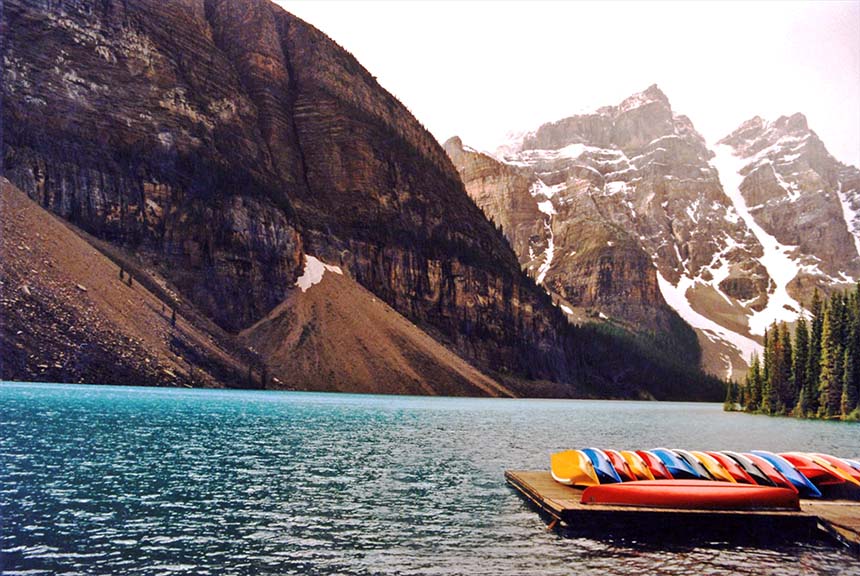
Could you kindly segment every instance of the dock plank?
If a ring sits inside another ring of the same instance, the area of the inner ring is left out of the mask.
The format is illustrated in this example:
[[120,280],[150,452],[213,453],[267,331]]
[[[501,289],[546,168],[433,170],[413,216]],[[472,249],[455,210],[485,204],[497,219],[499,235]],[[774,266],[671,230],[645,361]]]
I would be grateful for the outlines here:
[[860,554],[860,502],[844,500],[821,501],[811,500],[801,500],[801,507],[803,511],[816,516],[822,524],[822,528],[850,548],[856,553]]
[[844,500],[818,501],[801,499],[801,510],[700,510],[581,504],[582,490],[556,482],[548,471],[511,471],[504,472],[507,482],[539,510],[565,526],[589,531],[602,530],[622,530],[660,526],[662,531],[670,527],[682,534],[686,531],[691,534],[705,531],[756,539],[778,535],[788,538],[810,538],[823,531],[860,554],[860,502]]

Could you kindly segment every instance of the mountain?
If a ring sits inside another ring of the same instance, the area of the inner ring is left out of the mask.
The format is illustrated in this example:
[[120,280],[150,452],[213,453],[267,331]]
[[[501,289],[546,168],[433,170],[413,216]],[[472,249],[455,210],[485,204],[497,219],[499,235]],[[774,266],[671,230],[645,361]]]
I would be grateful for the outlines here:
[[270,387],[296,386],[307,390],[488,396],[516,395],[458,357],[331,265],[334,274],[321,274],[327,269],[319,260],[308,256],[304,272],[286,299],[267,316],[235,338],[183,309],[172,322],[174,305],[164,279],[126,265],[122,267],[132,278],[130,286],[119,274],[119,265],[86,238],[85,234],[43,209],[5,179],[0,179],[0,209],[3,215],[0,248],[0,312],[4,321],[0,325],[1,376],[32,380],[197,386]]
[[676,312],[696,330],[702,350],[702,365],[713,374],[741,376],[751,353],[760,348],[760,337],[772,320],[795,320],[813,289],[828,291],[855,278],[859,262],[856,249],[857,170],[837,163],[799,115],[769,124],[756,118],[711,148],[687,117],[674,112],[666,95],[655,85],[614,105],[547,124],[517,137],[493,153],[481,153],[453,138],[445,146],[475,203],[493,220],[501,225],[522,266],[556,299],[574,322],[607,321],[636,333],[667,334],[664,347],[688,344],[689,335],[679,327]]
[[4,86],[4,171],[6,176],[40,204],[97,237],[121,249],[167,279],[183,299],[232,335],[254,324],[283,302],[302,272],[306,253],[341,266],[359,283],[472,360],[516,374],[526,370],[556,381],[572,380],[560,335],[553,329],[555,310],[541,303],[542,296],[521,274],[511,250],[464,194],[455,170],[428,132],[349,55],[320,32],[267,1],[249,0],[193,2],[104,2],[94,7],[66,1],[46,8],[30,2],[5,2],[6,68]]
[[[309,326],[347,327],[349,297],[309,305],[295,288],[312,258],[341,269],[345,282],[334,282],[365,305],[368,321],[385,317],[372,298],[377,298],[466,363],[504,382],[493,387],[473,375],[464,364],[423,341],[414,331],[383,327],[367,339],[369,362],[404,370],[441,363],[416,375],[417,387],[448,392],[513,389],[516,394],[713,397],[718,387],[694,371],[630,347],[630,365],[619,366],[611,351],[629,345],[612,335],[575,331],[549,297],[526,275],[505,239],[470,200],[449,157],[422,125],[347,52],[310,25],[265,0],[104,1],[93,5],[68,0],[45,5],[18,0],[4,2],[3,174],[37,203],[67,221],[105,255],[163,286],[176,306],[224,335],[265,383],[269,375],[290,386],[321,388],[308,368],[313,353],[328,361],[337,356],[338,334],[319,331],[291,356],[284,344]],[[390,342],[408,342],[409,363],[389,363]],[[383,389],[370,369],[350,389]],[[454,375],[434,388],[433,379],[442,372]]]
[[[842,288],[860,278],[860,238],[858,234],[860,199],[860,169],[844,165],[831,156],[818,136],[809,128],[805,117],[800,113],[768,122],[756,116],[718,142],[714,162],[721,170],[727,190],[734,198],[736,206],[763,247],[766,259],[773,262],[771,276],[776,285],[776,295],[767,306],[799,309],[801,302],[809,302],[813,289],[829,291],[836,287]],[[783,314],[774,310],[769,316],[762,311],[762,318],[754,318],[753,331],[760,333],[765,321]],[[781,275],[775,271],[779,262],[786,271]]]

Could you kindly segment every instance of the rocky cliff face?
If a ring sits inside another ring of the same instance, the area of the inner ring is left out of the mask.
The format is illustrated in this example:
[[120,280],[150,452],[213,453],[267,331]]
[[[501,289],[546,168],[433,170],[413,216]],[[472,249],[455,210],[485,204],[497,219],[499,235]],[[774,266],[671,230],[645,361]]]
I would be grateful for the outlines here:
[[[592,315],[612,318],[638,330],[667,331],[673,324],[674,315],[660,291],[658,276],[675,285],[684,276],[712,275],[718,269],[723,290],[736,293],[744,289],[757,298],[767,286],[766,273],[755,260],[758,248],[745,226],[734,216],[729,200],[723,195],[717,174],[709,164],[710,152],[688,118],[674,114],[667,98],[655,85],[619,104],[538,127],[501,152],[494,163],[499,171],[515,171],[523,182],[516,195],[542,212],[536,229],[514,217],[512,230],[528,229],[530,242],[511,236],[522,261],[541,284],[567,302],[570,313],[575,318],[578,306],[592,311]],[[447,146],[472,196],[495,219],[504,220],[493,203],[482,199],[475,191],[479,185],[453,141]],[[532,216],[522,211],[524,221]]]
[[[578,307],[586,307],[601,316],[621,320],[629,329],[663,331],[674,324],[666,302],[698,330],[706,368],[717,374],[741,373],[763,330],[774,320],[794,320],[814,287],[825,290],[854,278],[857,272],[858,171],[834,161],[800,115],[769,123],[757,118],[749,121],[711,150],[688,118],[673,111],[667,97],[655,85],[615,105],[541,126],[498,149],[494,156],[478,153],[454,138],[445,145],[474,201],[494,220],[505,223],[505,232],[525,268],[551,293],[562,299],[570,316],[581,321]],[[512,209],[518,203],[533,207]]]
[[800,302],[809,302],[814,289],[828,291],[835,287],[843,288],[860,276],[860,244],[856,209],[860,207],[860,171],[855,167],[843,165],[830,155],[803,115],[796,114],[789,117],[783,116],[772,122],[756,117],[746,122],[718,143],[719,157],[723,159],[724,172],[733,189],[738,190],[745,209],[758,226],[757,235],[772,259],[781,259],[786,270],[784,277],[775,277],[776,290],[784,290],[793,301],[785,304],[791,308],[800,308]]
[[246,90],[241,71],[217,45],[202,2],[189,5],[155,2],[62,2],[49,5],[7,0],[4,7],[5,40],[3,97],[4,169],[9,179],[46,207],[100,237],[129,246],[164,271],[186,295],[224,327],[236,331],[280,302],[301,268],[302,244],[289,198],[300,184],[296,149],[272,150],[272,143],[279,138],[275,120],[256,104],[253,90]]
[[577,174],[571,177],[563,176],[558,183],[549,184],[537,175],[538,170],[545,174],[552,170],[535,169],[525,163],[506,163],[463,145],[457,137],[446,142],[445,147],[461,174],[470,195],[492,221],[498,224],[519,256],[521,264],[533,277],[561,302],[562,307],[572,319],[581,319],[584,314],[607,315],[640,328],[658,330],[670,311],[662,301],[653,267],[647,255],[622,227],[612,225],[588,191],[593,174],[583,167],[568,166],[559,170],[558,175],[569,170]]
[[574,380],[558,312],[521,272],[506,242],[467,198],[454,168],[434,139],[355,59],[319,31],[264,0],[161,2],[57,2],[49,5],[13,0],[4,4],[3,169],[8,178],[44,206],[100,238],[128,250],[164,274],[183,296],[227,331],[236,332],[253,324],[286,298],[301,271],[305,251],[339,264],[369,290],[472,360],[502,372],[567,382]]

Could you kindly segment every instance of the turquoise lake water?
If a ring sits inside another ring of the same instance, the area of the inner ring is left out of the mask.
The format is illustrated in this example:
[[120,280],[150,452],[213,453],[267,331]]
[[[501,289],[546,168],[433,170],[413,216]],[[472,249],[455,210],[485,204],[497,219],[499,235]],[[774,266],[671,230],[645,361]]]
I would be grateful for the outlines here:
[[545,532],[543,521],[504,483],[504,469],[547,469],[550,451],[583,446],[646,448],[664,445],[694,449],[818,450],[844,456],[860,456],[860,425],[792,420],[723,412],[716,404],[434,398],[3,383],[0,387],[0,571],[4,574],[592,574],[799,574],[860,574],[860,562],[847,552],[824,543],[798,543],[759,548],[704,542],[659,544],[620,539],[596,539]]

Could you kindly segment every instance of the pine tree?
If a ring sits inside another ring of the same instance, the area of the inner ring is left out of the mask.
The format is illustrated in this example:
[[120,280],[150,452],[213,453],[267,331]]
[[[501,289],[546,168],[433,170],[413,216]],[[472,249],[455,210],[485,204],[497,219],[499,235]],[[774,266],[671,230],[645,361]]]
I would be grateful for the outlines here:
[[848,340],[844,351],[841,408],[843,418],[849,416],[858,406],[860,399],[860,387],[858,383],[860,379],[860,319],[852,311],[851,324],[848,333]]
[[748,372],[746,386],[748,393],[747,403],[744,408],[748,411],[755,412],[761,409],[761,362],[758,354],[754,353],[752,359],[750,370]]
[[840,414],[841,410],[842,372],[842,351],[838,343],[839,325],[839,311],[828,308],[824,314],[824,319],[822,337],[822,350],[820,366],[821,366],[818,389],[819,393],[819,416],[829,418]]
[[728,380],[726,383],[726,395],[724,403],[724,410],[729,411],[734,410],[737,394],[737,392],[734,381]]
[[777,365],[777,360],[780,356],[780,342],[778,326],[774,323],[765,333],[764,358],[764,372],[762,386],[761,410],[768,414],[773,414],[779,412],[779,371]]
[[813,294],[810,312],[812,316],[806,377],[808,388],[806,400],[806,409],[803,415],[813,415],[817,413],[819,408],[818,401],[819,397],[818,391],[821,369],[822,342],[824,318],[824,307],[817,290]]
[[775,362],[776,370],[776,389],[778,405],[778,412],[782,414],[786,414],[793,408],[797,401],[793,373],[793,353],[791,339],[791,333],[787,324],[782,323],[779,329],[779,339],[777,349],[777,357]]
[[808,329],[806,319],[801,315],[795,328],[795,337],[793,366],[794,390],[796,395],[795,412],[797,416],[804,416],[808,414],[812,391],[807,376],[808,371],[809,337]]
[[841,395],[840,416],[844,418],[850,414],[856,405],[856,397],[852,388],[852,374],[855,369],[855,365],[854,358],[847,347],[843,354],[843,375],[841,381],[842,392]]

